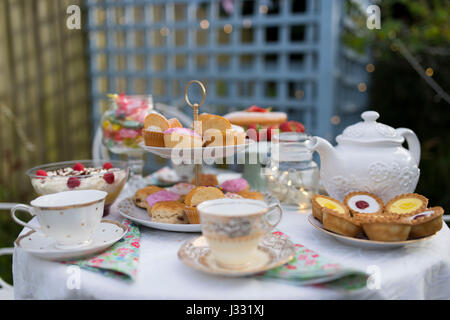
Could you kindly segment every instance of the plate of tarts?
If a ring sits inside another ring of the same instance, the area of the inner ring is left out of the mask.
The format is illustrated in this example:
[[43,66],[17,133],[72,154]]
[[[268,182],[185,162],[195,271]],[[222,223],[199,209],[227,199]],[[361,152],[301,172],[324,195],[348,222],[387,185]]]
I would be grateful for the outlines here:
[[396,248],[429,240],[435,236],[442,229],[444,211],[442,207],[435,207],[427,208],[428,199],[420,195],[412,193],[397,196],[385,204],[376,195],[366,192],[352,192],[347,195],[343,202],[324,195],[317,195],[313,197],[312,213],[308,218],[311,226],[345,244],[370,249],[383,249]]

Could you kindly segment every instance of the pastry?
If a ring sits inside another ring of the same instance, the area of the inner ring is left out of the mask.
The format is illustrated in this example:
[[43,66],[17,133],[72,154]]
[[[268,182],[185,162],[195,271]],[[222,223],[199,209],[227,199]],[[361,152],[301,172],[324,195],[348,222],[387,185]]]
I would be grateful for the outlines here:
[[161,223],[178,224],[188,224],[189,222],[185,213],[185,206],[183,203],[176,201],[163,201],[154,204],[151,208],[151,213],[152,221]]
[[[242,111],[232,112],[224,116],[227,119],[233,124],[240,126],[242,126],[246,128],[253,124],[257,124],[264,128],[274,126],[277,128],[281,124],[287,121],[287,114],[283,112],[272,112],[267,109],[260,108],[260,111],[251,111],[253,107],[249,107],[248,111]],[[253,110],[257,110],[254,107]]]
[[407,240],[409,234],[411,229],[411,225],[410,221],[399,215],[379,215],[371,214],[369,215],[360,215],[356,219],[362,227],[364,232],[370,240],[379,241],[391,242],[398,241],[403,241]]
[[432,207],[407,218],[411,225],[411,230],[409,234],[409,238],[419,238],[428,236],[434,234],[439,231],[442,227],[442,218],[444,211],[442,207]]
[[162,188],[155,186],[150,186],[137,190],[132,198],[133,201],[138,207],[146,209],[147,207],[147,200],[146,200],[148,196],[159,191],[163,190]]
[[166,188],[166,190],[171,191],[180,195],[184,196],[188,194],[192,189],[196,187],[195,185],[183,182],[182,183],[178,183],[172,186],[173,187]]
[[411,216],[416,214],[426,209],[428,203],[428,199],[421,195],[414,193],[407,194],[403,194],[396,197],[387,202],[385,206],[385,211],[389,214],[394,214],[404,216]]
[[234,179],[228,180],[219,185],[219,186],[222,190],[226,192],[237,193],[249,189],[249,185],[247,181],[243,178],[237,178],[239,179]]
[[225,133],[228,130],[232,130],[232,124],[226,118],[216,115],[212,115],[207,120],[202,123],[202,132],[204,133],[208,131],[210,129],[215,129]]
[[244,190],[237,193],[238,194],[244,198],[249,199],[264,201],[265,199],[263,194],[259,192],[246,190]]
[[373,194],[366,192],[352,192],[347,194],[343,202],[348,208],[352,217],[355,217],[361,214],[379,214],[379,215],[383,213],[384,205],[381,199],[377,196]]
[[[351,217],[349,212],[347,208],[342,206],[337,206],[336,208],[332,209],[326,207],[322,207],[323,227],[328,230],[339,234],[347,236],[354,237],[361,233],[362,231],[361,227],[355,219]],[[345,210],[341,210],[342,207]]]
[[315,195],[312,199],[312,212],[314,217],[318,220],[322,222],[323,222],[322,210],[325,208],[331,209],[336,211],[339,213],[343,214],[348,210],[344,204],[343,204],[339,201],[330,197],[322,195]]
[[185,212],[191,224],[196,224],[200,223],[199,215],[197,209],[197,205],[205,201],[224,198],[223,192],[219,189],[215,187],[198,186],[189,192],[185,199],[186,209],[185,207]]
[[170,148],[195,148],[202,147],[203,143],[202,137],[198,134],[193,131],[193,130],[185,128],[171,128],[163,132],[164,146]]
[[[212,174],[200,174],[199,177],[198,186],[215,186],[219,183],[216,175]],[[194,177],[191,181],[191,184],[195,184],[195,179]]]
[[164,147],[164,136],[163,132],[171,128],[178,128],[182,127],[180,122],[175,118],[168,120],[163,116],[157,113],[150,113],[145,119],[144,124],[144,128],[142,131],[146,146]]
[[244,198],[240,195],[236,193],[228,192],[226,193],[225,194],[225,198],[232,199],[242,199]]
[[150,215],[151,215],[151,207],[155,204],[162,201],[179,201],[181,197],[179,194],[166,190],[161,190],[150,195],[146,198],[147,204],[147,209]]

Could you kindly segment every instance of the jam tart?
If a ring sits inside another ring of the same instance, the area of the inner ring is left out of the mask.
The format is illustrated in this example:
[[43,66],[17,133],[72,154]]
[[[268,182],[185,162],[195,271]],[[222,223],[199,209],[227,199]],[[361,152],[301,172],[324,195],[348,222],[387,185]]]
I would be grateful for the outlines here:
[[421,195],[414,193],[410,193],[408,194],[404,194],[397,196],[386,203],[385,208],[385,213],[403,216],[407,217],[414,215],[420,212],[425,210],[428,204],[428,199]]
[[351,217],[347,208],[342,212],[324,207],[323,209],[322,207],[323,227],[326,229],[345,236],[355,237],[362,232],[361,227],[355,219]]
[[348,208],[352,217],[356,217],[360,215],[371,214],[382,214],[384,209],[384,204],[382,200],[377,196],[371,193],[365,192],[351,192],[345,196],[344,203]]
[[337,211],[337,212],[342,213],[348,212],[348,209],[339,201],[330,197],[322,195],[315,195],[312,199],[312,208],[313,216],[321,222],[323,222],[323,220],[322,209],[326,208]]
[[377,215],[372,214],[368,215],[360,215],[355,219],[358,221],[367,237],[371,240],[388,242],[403,241],[407,240],[411,229],[411,223],[406,218],[399,215]]
[[428,236],[434,234],[442,228],[443,222],[442,216],[443,218],[444,211],[442,207],[432,207],[407,218],[406,218],[411,224],[411,230],[409,236],[411,238],[420,238]]

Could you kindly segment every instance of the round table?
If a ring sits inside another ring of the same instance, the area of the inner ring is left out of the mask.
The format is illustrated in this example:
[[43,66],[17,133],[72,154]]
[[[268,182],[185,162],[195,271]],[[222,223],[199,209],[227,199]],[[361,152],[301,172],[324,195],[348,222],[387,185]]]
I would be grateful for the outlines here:
[[[196,233],[181,233],[156,230],[140,226],[141,234],[140,259],[138,278],[132,283],[117,279],[108,278],[100,274],[81,269],[80,278],[80,289],[72,289],[67,285],[70,274],[66,265],[36,258],[16,248],[13,259],[14,290],[16,299],[256,299],[450,299],[450,231],[446,224],[437,236],[428,241],[401,248],[388,250],[368,250],[345,245],[314,229],[307,220],[307,214],[293,211],[285,211],[278,228],[291,237],[294,242],[302,244],[333,261],[365,272],[376,266],[380,276],[379,288],[375,289],[366,288],[350,291],[346,291],[314,286],[301,286],[276,280],[268,280],[254,277],[240,278],[225,278],[201,273],[185,266],[177,257],[177,252],[183,242],[201,235]],[[117,212],[117,200],[107,218],[120,221],[124,219]]]

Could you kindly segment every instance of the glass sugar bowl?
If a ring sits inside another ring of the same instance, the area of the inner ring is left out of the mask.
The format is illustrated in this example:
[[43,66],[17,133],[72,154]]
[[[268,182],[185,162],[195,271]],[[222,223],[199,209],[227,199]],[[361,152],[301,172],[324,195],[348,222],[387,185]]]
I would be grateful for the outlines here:
[[285,132],[272,137],[272,147],[270,163],[269,167],[266,171],[267,187],[269,192],[274,196],[284,205],[297,209],[302,210],[311,208],[311,199],[319,191],[319,170],[318,166],[312,159],[313,153],[306,148],[305,143],[309,138],[307,134],[292,132]]

